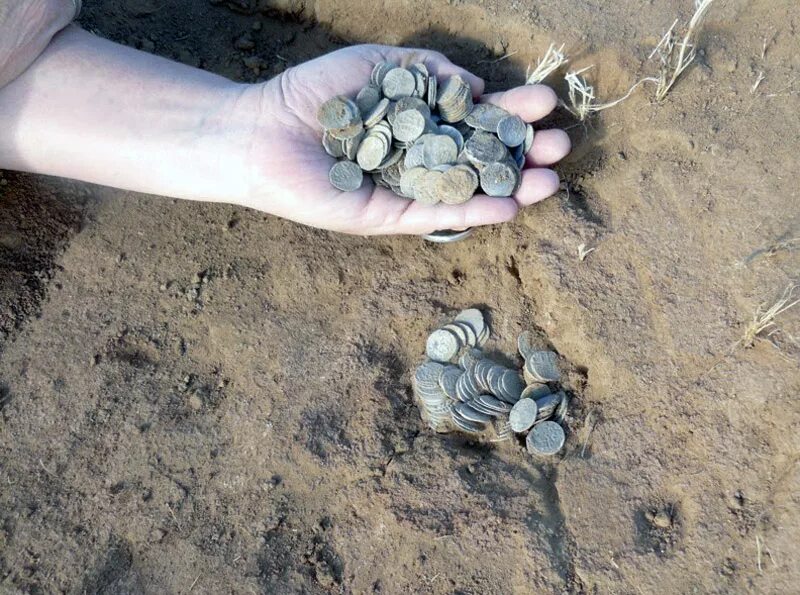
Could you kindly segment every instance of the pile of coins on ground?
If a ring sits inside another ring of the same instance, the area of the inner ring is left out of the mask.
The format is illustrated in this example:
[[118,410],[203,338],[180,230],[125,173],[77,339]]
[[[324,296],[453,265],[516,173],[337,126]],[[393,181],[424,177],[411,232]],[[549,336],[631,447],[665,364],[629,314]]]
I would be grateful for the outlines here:
[[461,204],[470,199],[478,190],[495,197],[510,197],[519,186],[525,157],[533,142],[534,129],[520,118],[493,104],[473,104],[470,86],[457,74],[441,83],[421,62],[405,68],[382,61],[374,67],[368,85],[359,91],[355,99],[339,96],[330,99],[319,108],[317,118],[324,129],[322,144],[328,154],[340,160],[330,169],[329,180],[334,187],[345,192],[356,190],[362,186],[364,173],[370,174],[375,184],[391,189],[395,194],[429,205],[440,203]]
[[500,364],[489,358],[482,348],[492,334],[480,310],[468,309],[459,313],[452,322],[437,329],[429,335],[426,345],[427,360],[416,368],[413,380],[413,391],[423,419],[434,431],[441,433],[460,431],[494,441],[510,440],[514,434],[525,437],[528,452],[535,455],[554,455],[564,447],[565,435],[562,425],[569,405],[566,392],[550,387],[560,380],[556,353],[534,349],[530,332],[523,332],[518,339],[518,349],[525,362],[521,376],[519,371]]

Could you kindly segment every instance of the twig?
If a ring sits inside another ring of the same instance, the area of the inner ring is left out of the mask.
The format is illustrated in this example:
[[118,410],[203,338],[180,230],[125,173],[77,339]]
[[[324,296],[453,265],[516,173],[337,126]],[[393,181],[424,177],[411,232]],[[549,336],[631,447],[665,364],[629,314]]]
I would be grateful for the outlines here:
[[714,0],[695,0],[695,11],[688,24],[685,35],[679,40],[675,32],[678,19],[676,19],[654,49],[649,58],[650,59],[657,56],[661,64],[656,92],[656,101],[663,101],[680,76],[696,58],[696,38],[701,24]]
[[589,66],[578,71],[569,72],[565,77],[569,90],[569,105],[563,104],[566,109],[581,121],[585,120],[589,115],[615,106],[629,98],[636,88],[646,82],[652,82],[659,83],[658,79],[647,77],[636,82],[625,95],[613,101],[605,103],[597,103],[594,88],[581,75],[593,66]]
[[581,262],[585,260],[588,255],[597,249],[594,247],[587,249],[585,244],[581,243],[578,247],[578,257]]
[[763,71],[760,71],[758,75],[756,80],[751,88],[751,94],[755,94],[758,88],[764,80],[765,78]]
[[760,537],[756,534],[757,557],[757,567],[759,574],[762,574],[762,567],[761,560],[762,556],[761,545]]
[[188,592],[191,592],[193,588],[196,584],[198,581],[200,577],[200,574],[198,574],[198,575],[195,579],[191,585],[188,590]]
[[775,326],[775,318],[800,303],[800,298],[795,299],[794,292],[798,285],[794,284],[788,286],[784,291],[780,299],[770,307],[766,309],[763,303],[757,308],[752,321],[746,329],[743,336],[733,347],[734,349],[740,346],[748,347],[753,345],[755,341],[761,334]]
[[495,64],[515,55],[518,53],[518,49],[513,52],[507,53],[496,59],[490,60],[482,60],[478,61],[478,64]]
[[567,56],[563,53],[564,45],[562,44],[559,48],[555,48],[555,44],[551,43],[547,51],[543,57],[538,60],[536,68],[528,72],[526,76],[526,84],[536,84],[545,80],[549,75],[568,62]]

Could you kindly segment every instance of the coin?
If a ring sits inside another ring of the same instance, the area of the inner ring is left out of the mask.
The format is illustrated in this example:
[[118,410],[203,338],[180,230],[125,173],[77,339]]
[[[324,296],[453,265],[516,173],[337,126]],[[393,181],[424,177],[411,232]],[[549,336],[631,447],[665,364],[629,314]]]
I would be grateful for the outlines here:
[[467,157],[476,165],[481,166],[502,160],[507,153],[506,147],[492,134],[482,131],[476,131],[465,143],[464,150]]
[[518,350],[521,356],[525,359],[527,359],[529,353],[534,352],[533,343],[533,334],[529,331],[523,331],[518,337],[517,342]]
[[486,165],[480,172],[480,184],[482,189],[487,195],[497,197],[509,197],[514,191],[518,182],[518,176],[514,168],[503,162],[497,162]]
[[331,184],[336,188],[345,192],[354,191],[362,185],[363,179],[363,173],[360,167],[355,163],[351,161],[338,161],[331,169],[329,173],[329,179]]
[[535,400],[548,395],[552,392],[550,388],[545,384],[534,383],[532,384],[528,384],[522,392],[520,398],[530,398]]
[[456,321],[465,323],[472,327],[477,336],[480,334],[486,326],[486,322],[482,313],[478,308],[470,308],[461,311],[454,319]]
[[436,105],[436,100],[438,92],[438,80],[436,75],[431,75],[428,80],[427,103],[430,109],[434,109]]
[[557,364],[557,355],[551,351],[533,351],[527,356],[525,365],[526,369],[534,378],[540,382],[555,382],[559,380],[560,374]]
[[363,130],[363,126],[362,121],[358,120],[349,126],[342,128],[333,128],[328,130],[329,134],[336,139],[343,140],[351,139],[359,135]]
[[442,328],[448,330],[452,332],[457,336],[459,340],[462,345],[466,345],[475,346],[469,343],[470,338],[462,326],[456,323],[450,323],[443,326]]
[[569,398],[567,394],[563,391],[558,391],[561,396],[561,400],[554,414],[554,419],[558,422],[562,423],[565,419],[568,411],[569,403]]
[[504,118],[510,115],[507,111],[493,104],[484,103],[475,105],[469,115],[464,119],[465,123],[471,127],[481,130],[497,134],[499,122]]
[[425,126],[425,118],[421,112],[410,109],[396,115],[392,128],[395,139],[405,142],[409,142],[415,140],[423,133]]
[[495,395],[512,404],[518,401],[525,386],[517,371],[507,370],[500,379],[501,394]]
[[479,412],[467,403],[459,403],[455,405],[454,410],[455,411],[466,420],[482,423],[487,423],[492,420],[492,416]]
[[357,153],[357,163],[364,171],[371,171],[376,169],[381,163],[387,154],[388,150],[388,146],[380,141],[382,140],[377,136],[369,135],[362,141]]
[[413,74],[404,68],[394,68],[386,73],[381,85],[384,96],[391,100],[395,100],[413,95],[416,87],[416,80]]
[[442,362],[449,362],[457,356],[461,346],[457,336],[451,331],[444,329],[436,329],[428,338],[426,346],[426,353],[431,360]]
[[317,115],[317,119],[323,128],[328,129],[337,129],[347,127],[353,124],[355,121],[360,119],[360,113],[357,105],[351,100],[344,96],[337,96],[322,104],[318,110]]
[[556,454],[563,448],[565,441],[565,434],[563,429],[558,423],[550,421],[546,421],[535,426],[530,432],[527,437],[526,442],[527,449],[530,454],[550,456]]
[[380,88],[370,84],[360,90],[356,97],[355,101],[361,114],[368,114],[382,98]]
[[526,154],[531,150],[534,139],[534,130],[532,124],[526,124],[526,133],[525,140],[523,144],[523,152]]
[[462,204],[469,200],[475,193],[479,184],[479,179],[478,175],[470,166],[464,165],[456,165],[445,172],[439,182],[440,188],[438,194],[442,203],[455,205]]
[[504,413],[510,412],[512,408],[509,404],[490,395],[484,395],[479,396],[474,400],[482,404],[482,405],[495,412]]
[[527,431],[533,426],[536,419],[538,408],[535,400],[527,399],[521,399],[514,404],[509,414],[509,420],[512,430],[517,433],[522,433]]
[[457,152],[460,153],[464,146],[464,138],[462,134],[459,130],[452,126],[445,124],[440,125],[438,129],[440,134],[444,134],[451,137],[456,144]]
[[456,386],[458,379],[465,373],[457,366],[447,366],[440,377],[439,382],[443,392],[450,400],[457,400],[458,398],[456,391]]
[[407,149],[404,159],[404,163],[407,169],[419,167],[424,165],[424,155],[423,151],[424,147],[424,142],[421,137]]
[[383,98],[368,112],[364,119],[364,127],[370,128],[376,125],[385,117],[390,105],[389,99]]
[[452,414],[452,422],[460,429],[466,432],[478,434],[484,431],[486,426],[480,423],[468,420],[459,414],[454,410]]
[[420,203],[427,205],[434,205],[440,202],[436,193],[436,185],[439,179],[443,174],[436,171],[428,170],[417,178],[413,186],[415,199]]
[[557,408],[562,400],[562,396],[560,392],[556,393],[551,393],[536,399],[537,405],[539,408],[539,412],[537,417],[537,421],[542,421],[548,419],[553,416]]
[[439,383],[439,379],[445,368],[442,364],[431,361],[427,361],[417,367],[414,378],[415,382],[423,385],[434,386]]
[[414,185],[419,177],[428,171],[422,167],[413,167],[405,170],[400,179],[400,185],[401,191],[406,197],[415,198],[414,189]]
[[516,147],[522,145],[525,140],[527,131],[525,122],[518,115],[513,115],[502,118],[498,123],[497,128],[497,133],[499,140],[508,147]]
[[446,164],[450,164],[456,161],[458,153],[455,142],[453,139],[446,135],[432,135],[425,140],[423,151],[424,163],[427,168],[432,169],[439,165]]
[[325,151],[331,156],[335,158],[339,158],[344,157],[344,150],[343,141],[342,141],[331,136],[330,131],[324,130],[322,138],[322,144]]
[[371,74],[370,78],[370,82],[374,85],[380,87],[382,84],[386,74],[393,69],[397,67],[395,64],[388,62],[384,61],[376,64]]

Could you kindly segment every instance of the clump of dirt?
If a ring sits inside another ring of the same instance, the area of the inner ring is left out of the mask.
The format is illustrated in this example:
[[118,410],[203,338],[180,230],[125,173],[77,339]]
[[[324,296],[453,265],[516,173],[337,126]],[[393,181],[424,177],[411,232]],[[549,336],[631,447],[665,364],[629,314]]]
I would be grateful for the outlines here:
[[[235,206],[185,203],[7,172],[0,190],[0,590],[16,592],[312,593],[792,592],[798,583],[800,456],[792,439],[799,427],[800,311],[787,309],[752,345],[730,349],[744,334],[760,304],[774,304],[798,278],[800,222],[795,185],[799,63],[792,23],[800,19],[798,4],[789,0],[715,4],[700,37],[698,58],[660,105],[641,92],[579,125],[562,109],[541,126],[569,125],[575,150],[560,167],[565,190],[526,211],[514,223],[480,231],[461,245],[428,245],[415,238],[356,238],[309,229]],[[527,67],[553,43],[565,43],[575,69],[590,65],[598,97],[614,99],[648,72],[647,56],[674,19],[691,16],[691,2],[646,5],[636,2],[564,3],[430,0],[410,11],[407,3],[346,1],[220,2],[117,0],[86,5],[82,25],[108,38],[250,83],[345,44],[370,41],[438,48],[485,78],[491,91],[523,83]],[[435,322],[467,306],[492,312],[500,351],[514,352],[513,338],[527,328],[573,365],[568,378],[574,397],[565,454],[555,461],[534,461],[519,446],[497,447],[429,433],[413,406],[409,375]]]

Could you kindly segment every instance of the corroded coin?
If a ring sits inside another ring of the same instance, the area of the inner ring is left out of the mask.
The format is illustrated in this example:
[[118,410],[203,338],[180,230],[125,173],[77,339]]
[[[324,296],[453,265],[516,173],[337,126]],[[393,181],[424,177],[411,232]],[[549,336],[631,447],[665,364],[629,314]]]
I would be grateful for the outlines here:
[[536,398],[537,405],[539,409],[537,421],[542,421],[548,419],[554,415],[557,408],[560,404],[562,400],[562,395],[560,391],[557,393],[552,393]]
[[397,100],[403,97],[408,97],[413,95],[416,87],[416,80],[413,74],[404,68],[394,68],[385,75],[381,85],[383,93],[385,97],[391,100]]
[[509,418],[512,430],[517,433],[521,433],[525,432],[531,428],[536,420],[538,408],[535,400],[527,399],[521,399],[514,404],[510,411]]
[[346,192],[353,191],[359,188],[363,181],[363,171],[357,164],[351,161],[338,161],[331,169],[329,173],[329,178],[331,185],[338,189]]
[[326,129],[338,129],[347,127],[353,124],[355,121],[360,119],[360,114],[357,104],[350,99],[344,96],[337,96],[322,104],[317,113],[318,122]]
[[464,138],[461,132],[456,128],[452,126],[445,124],[441,124],[438,129],[440,134],[444,134],[451,137],[456,144],[457,152],[459,153],[463,150],[464,144]]
[[526,136],[526,124],[518,115],[512,115],[504,118],[499,121],[497,127],[497,134],[500,141],[508,147],[517,147],[524,143]]
[[385,117],[390,105],[389,99],[383,98],[373,107],[371,111],[367,113],[364,119],[364,127],[370,128],[376,125]]
[[457,366],[447,366],[444,370],[439,380],[440,385],[444,394],[451,400],[458,400],[456,389],[456,385],[459,378],[463,375],[464,371]]
[[427,101],[428,106],[432,111],[436,105],[436,101],[438,93],[438,80],[436,75],[431,75],[428,80]]
[[507,111],[493,104],[486,103],[475,105],[471,112],[464,120],[467,125],[477,129],[497,134],[499,122],[504,118],[510,115]]
[[480,423],[468,420],[453,410],[451,419],[455,426],[468,433],[478,434],[484,431],[486,427],[485,424]]
[[370,81],[373,85],[380,87],[387,73],[398,66],[395,64],[388,62],[384,61],[376,64],[371,74]]
[[433,386],[439,383],[439,379],[445,368],[442,364],[436,362],[428,361],[418,366],[416,370],[414,379],[417,384]]
[[455,317],[455,321],[465,322],[471,326],[477,335],[481,333],[486,325],[484,317],[481,311],[476,308],[470,308],[463,310]]
[[518,175],[515,169],[506,163],[502,162],[495,162],[487,165],[480,170],[480,185],[482,189],[487,195],[497,197],[507,197],[512,195],[518,183]]
[[422,167],[413,167],[409,169],[406,169],[402,174],[400,180],[400,187],[403,194],[410,198],[415,198],[415,184],[419,177],[428,171]]
[[424,131],[426,122],[425,117],[418,110],[408,109],[396,115],[393,123],[392,130],[395,138],[400,141],[409,142],[417,139]]
[[360,90],[356,97],[355,102],[359,109],[361,114],[366,114],[381,100],[381,90],[376,86],[370,84]]
[[[475,193],[479,184],[478,174],[469,166],[463,165],[456,165],[445,172],[440,180],[440,186],[438,194],[441,201],[446,204],[462,204],[469,200]],[[476,344],[479,339],[476,335]]]
[[533,351],[527,356],[525,367],[532,376],[540,382],[555,382],[559,380],[560,376],[557,363],[557,355],[551,351]]
[[407,149],[404,159],[404,163],[407,169],[419,167],[424,165],[424,137],[419,139]]
[[453,163],[457,160],[458,153],[455,142],[453,139],[446,135],[430,135],[425,141],[423,151],[424,163],[427,168],[432,169],[440,165]]
[[477,131],[466,141],[464,149],[467,157],[476,164],[480,166],[500,161],[504,158],[507,153],[507,149],[499,140],[495,135],[482,131]]
[[454,410],[465,419],[475,422],[483,423],[487,423],[491,421],[493,416],[480,412],[467,403],[460,403],[455,405]]
[[369,135],[362,141],[357,153],[357,163],[364,171],[371,171],[376,169],[381,163],[386,156],[388,151],[388,146],[380,137]]
[[331,136],[342,141],[354,138],[363,132],[363,123],[358,119],[355,123],[343,128],[333,128],[328,130]]
[[563,429],[558,423],[550,421],[545,421],[535,426],[530,432],[527,437],[526,442],[527,449],[530,454],[550,456],[556,454],[563,448],[565,441],[565,434]]
[[439,200],[436,194],[436,188],[438,180],[443,174],[440,172],[430,170],[426,170],[425,173],[418,177],[413,185],[414,195],[419,203],[427,205],[433,205],[438,204]]
[[526,155],[531,149],[533,144],[534,138],[534,127],[530,124],[526,124],[526,134],[525,139],[523,145],[523,151]]
[[531,383],[533,384],[528,384],[522,392],[520,398],[530,398],[536,400],[543,397],[548,395],[552,392],[550,388],[545,384],[535,383]]
[[448,362],[452,360],[457,356],[461,346],[457,336],[449,330],[443,329],[436,329],[428,338],[426,346],[426,353],[431,360],[442,362]]
[[340,158],[344,156],[344,142],[333,137],[328,130],[323,131],[322,144],[325,151],[331,156],[335,158]]

